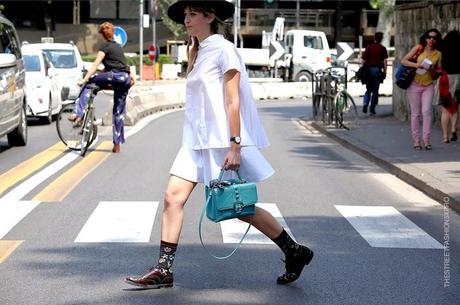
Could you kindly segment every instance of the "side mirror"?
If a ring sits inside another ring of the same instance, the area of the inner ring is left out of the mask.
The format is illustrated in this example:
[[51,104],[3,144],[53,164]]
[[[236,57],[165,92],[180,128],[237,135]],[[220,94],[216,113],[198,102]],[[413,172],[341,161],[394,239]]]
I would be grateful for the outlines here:
[[0,68],[5,68],[15,66],[16,64],[17,59],[15,55],[11,54],[2,53],[1,55],[0,53]]

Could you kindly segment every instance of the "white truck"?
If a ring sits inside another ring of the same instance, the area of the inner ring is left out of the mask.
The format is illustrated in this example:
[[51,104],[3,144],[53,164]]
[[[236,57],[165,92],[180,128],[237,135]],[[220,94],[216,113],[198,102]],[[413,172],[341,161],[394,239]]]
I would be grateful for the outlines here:
[[[277,17],[272,33],[263,33],[263,48],[238,48],[238,51],[242,58],[245,64],[250,78],[260,78],[279,77],[286,81],[310,81],[314,73],[319,70],[327,68],[331,66],[331,51],[325,33],[320,31],[300,30],[290,30],[284,33],[284,18]],[[270,41],[280,42],[284,45],[285,53],[277,60],[270,60],[269,53],[269,45]],[[186,50],[186,46],[179,46],[177,62],[182,63],[187,61]]]
[[327,68],[331,66],[331,53],[325,33],[320,31],[298,30],[290,30],[285,33],[283,41],[285,52],[279,60],[269,60],[269,48],[255,49],[239,48],[238,50],[247,67],[249,76],[252,77],[274,77],[279,76],[286,81],[310,81],[314,72],[318,70]]

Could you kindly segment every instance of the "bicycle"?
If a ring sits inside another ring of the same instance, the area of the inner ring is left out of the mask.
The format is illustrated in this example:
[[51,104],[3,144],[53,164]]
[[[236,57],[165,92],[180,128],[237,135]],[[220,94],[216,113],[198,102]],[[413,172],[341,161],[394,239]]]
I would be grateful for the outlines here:
[[69,120],[69,116],[73,114],[75,109],[75,103],[68,104],[63,106],[57,117],[56,122],[57,132],[60,139],[69,149],[79,151],[82,158],[86,153],[88,148],[97,137],[97,127],[95,113],[94,99],[97,93],[100,89],[96,84],[88,84],[86,85],[90,90],[90,98],[84,110],[82,119],[77,122]]
[[[344,74],[344,80],[338,79],[337,86],[337,92],[335,96],[333,101],[335,117],[335,128],[343,128],[349,130],[356,125],[358,116],[358,111],[354,100],[347,90],[347,69],[346,64],[343,68],[345,73]],[[341,78],[338,75],[337,78]]]
[[320,70],[315,73],[312,81],[313,99],[313,117],[317,122],[320,118],[324,124],[329,125],[333,122],[334,118],[334,98],[336,94],[337,90],[338,79],[332,74],[331,67],[324,70]]

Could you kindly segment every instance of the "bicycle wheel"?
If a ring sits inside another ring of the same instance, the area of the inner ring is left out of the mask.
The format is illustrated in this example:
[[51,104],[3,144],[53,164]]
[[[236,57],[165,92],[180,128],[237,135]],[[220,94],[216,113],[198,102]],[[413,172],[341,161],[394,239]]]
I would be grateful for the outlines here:
[[345,90],[341,90],[335,95],[334,102],[336,114],[336,128],[344,128],[349,130],[356,127],[357,123],[358,113],[356,105],[353,99],[349,93]]
[[91,144],[93,139],[93,117],[94,117],[93,113],[93,109],[89,108],[86,112],[83,119],[82,132],[80,144],[80,154],[82,157],[85,155],[88,148]]
[[68,104],[63,106],[57,116],[56,121],[56,126],[58,135],[60,139],[69,149],[74,150],[80,150],[81,128],[81,123],[76,123],[68,120],[69,116],[74,113],[75,104],[71,103],[73,104]]

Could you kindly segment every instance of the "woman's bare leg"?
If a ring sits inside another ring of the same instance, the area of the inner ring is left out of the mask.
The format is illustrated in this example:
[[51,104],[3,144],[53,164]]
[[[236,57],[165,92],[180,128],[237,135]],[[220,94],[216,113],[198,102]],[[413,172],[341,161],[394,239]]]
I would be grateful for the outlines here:
[[164,205],[162,217],[162,221],[161,240],[167,242],[176,244],[178,243],[182,227],[184,214],[184,206],[190,195],[196,185],[196,183],[171,175],[166,189],[164,201]]
[[449,138],[449,127],[450,115],[448,111],[443,107],[441,107],[441,121],[442,133],[443,141],[447,141]]
[[124,282],[132,285],[144,288],[149,288],[172,287],[174,280],[172,270],[172,265],[174,260],[183,222],[184,208],[186,202],[197,183],[188,181],[176,176],[170,176],[167,188],[165,194],[162,221],[162,229],[160,247],[160,253],[157,265],[147,271],[144,275],[127,277]]
[[239,219],[249,223],[252,219],[252,225],[272,240],[279,236],[283,230],[283,228],[275,218],[268,212],[262,208],[256,207],[256,212],[255,216],[249,217],[243,217]]

